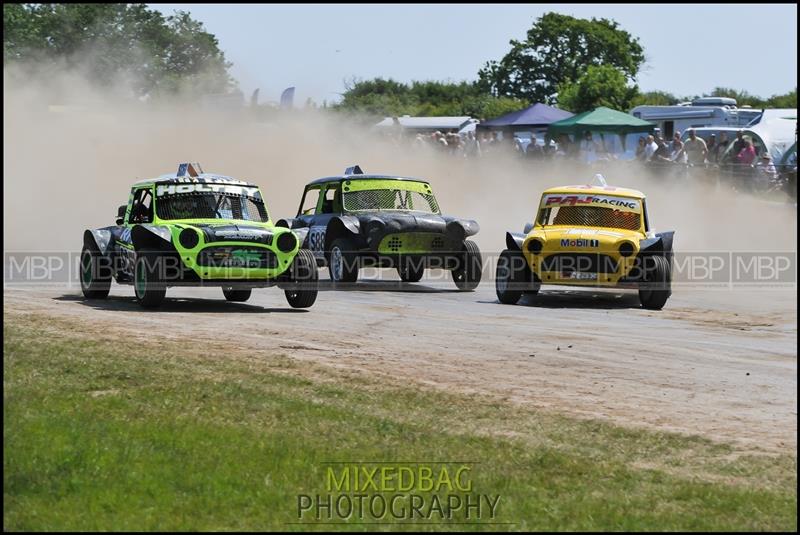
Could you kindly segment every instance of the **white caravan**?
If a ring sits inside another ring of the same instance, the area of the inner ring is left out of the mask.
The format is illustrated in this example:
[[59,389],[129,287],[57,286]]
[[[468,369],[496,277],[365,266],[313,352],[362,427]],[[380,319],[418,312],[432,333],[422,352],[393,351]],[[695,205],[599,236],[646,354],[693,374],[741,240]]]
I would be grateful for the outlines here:
[[655,123],[666,140],[670,140],[675,132],[684,133],[686,129],[704,127],[743,127],[747,125],[761,114],[761,110],[748,108],[737,108],[735,99],[720,97],[707,97],[694,100],[690,103],[684,103],[672,106],[658,106],[646,105],[638,106],[631,110],[630,114],[638,118]]

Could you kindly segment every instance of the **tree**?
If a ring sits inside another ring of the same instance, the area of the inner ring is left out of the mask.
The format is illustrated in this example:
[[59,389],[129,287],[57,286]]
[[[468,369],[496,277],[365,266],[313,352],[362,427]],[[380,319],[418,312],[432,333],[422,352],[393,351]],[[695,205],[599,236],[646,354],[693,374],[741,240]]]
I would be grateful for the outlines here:
[[412,102],[407,85],[391,79],[376,78],[372,80],[363,81],[354,79],[345,82],[345,89],[342,100],[333,107],[339,111],[357,112],[373,116],[382,116],[409,114],[411,109],[416,107],[417,102]]
[[797,108],[797,102],[796,87],[794,90],[781,95],[773,95],[768,98],[763,98],[753,95],[746,91],[722,87],[717,87],[710,93],[704,94],[704,96],[712,96],[727,97],[736,99],[738,107],[746,106],[750,106],[754,108]]
[[39,65],[63,60],[69,68],[85,69],[90,77],[99,84],[108,84],[124,75],[132,78],[134,91],[140,95],[174,91],[187,88],[199,93],[219,93],[236,87],[228,72],[231,64],[226,61],[215,37],[206,31],[201,23],[192,19],[189,13],[179,11],[166,18],[158,11],[148,9],[145,4],[4,4],[4,63],[16,62]]
[[608,65],[620,70],[629,81],[633,81],[644,61],[644,53],[638,39],[621,29],[615,21],[604,19],[582,19],[551,12],[540,17],[528,32],[526,41],[511,40],[511,51],[499,61],[490,61],[479,72],[479,84],[485,90],[496,96],[508,96],[534,102],[555,103],[558,86],[568,82],[575,82],[584,74],[590,65]]
[[38,35],[38,29],[35,23],[34,19],[24,5],[20,4],[14,4],[4,3],[3,8],[4,28],[3,32],[4,44],[4,61],[11,59],[19,59],[24,50],[28,49],[35,43],[41,40]]
[[468,114],[483,121],[499,117],[506,114],[526,108],[531,105],[529,102],[515,98],[505,97],[494,97],[488,96],[483,98],[480,108],[476,112]]
[[767,100],[767,106],[773,108],[792,108],[797,109],[797,93],[796,88],[794,90],[782,95],[774,95]]
[[609,65],[589,66],[585,74],[579,78],[577,82],[567,82],[559,86],[557,99],[559,107],[576,113],[580,113],[594,109],[599,106],[603,106],[622,111],[626,111],[631,108],[631,104],[638,93],[638,86],[628,86],[625,75],[617,69]]
[[[193,90],[198,93],[222,93],[231,90],[237,85],[227,71],[233,64],[226,61],[223,53],[219,48],[218,38],[205,31],[202,23],[191,18],[189,12],[177,11],[175,15],[167,17],[167,46],[163,49],[163,62],[161,71],[169,74],[172,79],[171,84],[165,87],[167,91],[176,89]],[[156,54],[162,51],[155,49]]]
[[739,107],[746,105],[754,107],[763,107],[765,100],[750,93],[744,90],[737,90],[730,88],[720,87],[716,87],[709,93],[704,93],[703,97],[725,97],[737,99],[736,100]]
[[390,79],[377,78],[372,80],[353,80],[346,82],[342,101],[333,107],[339,111],[354,112],[375,117],[397,116],[406,114],[414,116],[469,116],[479,118],[492,118],[502,114],[524,108],[528,105],[527,101],[507,97],[497,98],[485,92],[474,83],[464,81],[458,83],[434,81],[414,81],[409,85]]
[[630,104],[631,107],[635,107],[641,105],[654,105],[669,106],[676,105],[682,100],[673,94],[665,91],[656,90],[656,91],[643,92],[635,96]]

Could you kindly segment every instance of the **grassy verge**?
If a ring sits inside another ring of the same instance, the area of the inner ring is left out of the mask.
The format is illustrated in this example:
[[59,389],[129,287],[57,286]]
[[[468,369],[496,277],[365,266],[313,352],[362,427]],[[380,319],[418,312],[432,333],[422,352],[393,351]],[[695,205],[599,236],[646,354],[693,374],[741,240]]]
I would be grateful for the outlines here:
[[[153,333],[150,340],[131,340],[109,332],[97,333],[78,323],[5,313],[4,332],[4,530],[308,530],[315,525],[297,525],[297,494],[325,493],[326,461],[471,461],[473,492],[501,496],[495,519],[500,525],[452,524],[456,529],[572,530],[797,530],[796,456],[738,455],[733,448],[694,437],[627,429],[603,423],[578,420],[509,405],[490,399],[430,391],[297,362],[286,356],[225,347],[212,341],[176,342]],[[405,528],[370,524],[345,526],[352,530]],[[427,530],[430,526],[415,524],[407,527]]]

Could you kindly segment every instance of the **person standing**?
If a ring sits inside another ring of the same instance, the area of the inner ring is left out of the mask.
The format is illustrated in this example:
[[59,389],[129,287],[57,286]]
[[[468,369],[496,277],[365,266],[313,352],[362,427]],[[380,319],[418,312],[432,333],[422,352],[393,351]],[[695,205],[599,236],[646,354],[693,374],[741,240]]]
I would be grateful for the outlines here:
[[686,156],[689,164],[697,165],[705,163],[706,156],[708,152],[706,142],[701,138],[697,137],[694,129],[690,129],[688,132],[689,138],[683,145],[682,151]]
[[580,144],[580,149],[579,158],[585,163],[592,163],[597,159],[598,147],[594,140],[591,132],[587,130],[584,134],[584,138]]
[[707,153],[706,158],[709,163],[715,163],[714,158],[714,154],[717,147],[716,142],[716,138],[715,134],[711,134],[706,142],[707,148]]
[[651,159],[652,162],[663,163],[671,163],[672,159],[670,158],[669,147],[665,140],[659,135],[655,141],[657,148]]
[[648,135],[644,144],[644,148],[643,150],[644,156],[643,158],[645,162],[650,162],[655,161],[653,157],[659,147],[655,141],[655,137],[652,135]]
[[470,131],[467,135],[465,142],[464,151],[466,157],[481,157],[481,150],[480,143],[476,137],[474,132]]
[[730,144],[727,133],[723,131],[721,133],[719,141],[716,144],[712,154],[710,150],[710,156],[713,156],[713,163],[720,163],[720,158],[724,155]]
[[538,145],[536,135],[532,132],[530,142],[527,146],[525,152],[525,156],[530,159],[539,159],[543,158],[544,154],[544,150]]
[[776,182],[778,177],[778,173],[769,153],[765,151],[758,162],[755,166],[756,170],[755,185],[760,191],[768,191]]
[[777,176],[777,171],[775,166],[769,153],[765,151],[761,156],[760,161],[756,165],[759,171],[763,174],[770,179],[775,179]]
[[490,151],[490,137],[488,132],[483,131],[479,137],[478,142],[480,146],[481,150],[481,156],[485,155],[486,153]]
[[675,131],[668,145],[669,149],[671,153],[675,153],[678,149],[676,145],[683,145],[680,141],[680,135],[681,135],[680,131]]
[[722,132],[719,136],[719,140],[714,146],[714,151],[708,150],[708,158],[710,162],[715,163],[719,163],[719,160],[728,148],[728,146],[730,143],[727,132]]
[[566,158],[570,157],[571,153],[570,146],[570,140],[567,135],[562,133],[558,135],[556,142],[555,150],[553,156],[559,158]]
[[736,135],[736,139],[733,146],[733,153],[738,156],[739,153],[745,148],[746,144],[744,136],[744,130],[738,130]]
[[747,138],[743,138],[744,146],[738,154],[737,152],[736,159],[737,163],[745,165],[749,165],[753,163],[756,158],[756,153],[755,149],[751,140]]
[[644,161],[646,158],[646,149],[647,143],[644,137],[640,136],[638,139],[638,143],[636,149],[635,156],[635,160],[640,161]]
[[452,132],[448,132],[445,137],[445,139],[447,146],[447,152],[453,155],[460,155],[463,150],[463,144],[460,135]]
[[685,159],[683,153],[683,143],[681,140],[681,133],[678,131],[676,131],[673,136],[672,140],[669,146],[670,157],[672,161],[684,163],[680,160]]
[[441,131],[436,131],[434,134],[435,146],[441,150],[445,152],[447,151],[449,146],[445,135]]

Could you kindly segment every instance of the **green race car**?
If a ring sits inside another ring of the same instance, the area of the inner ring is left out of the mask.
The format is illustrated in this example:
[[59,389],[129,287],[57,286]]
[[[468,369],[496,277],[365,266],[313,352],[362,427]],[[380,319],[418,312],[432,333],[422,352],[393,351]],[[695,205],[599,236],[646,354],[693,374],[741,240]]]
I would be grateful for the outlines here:
[[317,267],[313,254],[300,248],[306,232],[303,228],[293,231],[275,226],[270,219],[258,186],[224,176],[203,173],[199,164],[180,164],[177,174],[142,181],[133,185],[127,205],[119,206],[116,225],[84,232],[83,245],[80,261],[80,281],[84,296],[89,299],[102,299],[108,296],[112,279],[121,284],[133,284],[137,301],[145,308],[159,307],[169,286],[220,286],[227,301],[244,302],[250,297],[252,288],[276,285],[284,290],[288,303],[295,308],[311,307],[317,298]]
[[437,268],[450,271],[453,280],[459,290],[472,291],[479,285],[482,272],[482,257],[477,244],[468,238],[476,234],[480,228],[476,221],[442,214],[429,182],[425,180],[398,176],[365,174],[357,164],[345,170],[344,174],[315,180],[306,186],[296,218],[278,220],[277,225],[306,232],[302,247],[313,253],[319,265],[328,267],[333,284],[356,283],[360,267],[368,266],[395,268],[403,282],[418,282],[426,269]]

